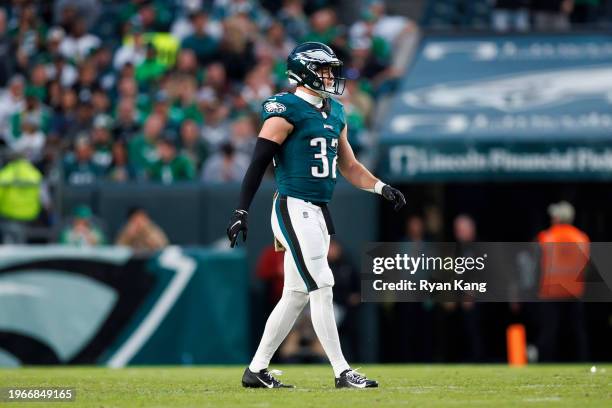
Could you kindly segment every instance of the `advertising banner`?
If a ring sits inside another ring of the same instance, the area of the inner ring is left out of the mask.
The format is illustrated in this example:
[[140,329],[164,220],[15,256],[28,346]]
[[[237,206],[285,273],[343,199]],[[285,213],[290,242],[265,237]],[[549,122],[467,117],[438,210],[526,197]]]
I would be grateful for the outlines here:
[[519,178],[548,179],[552,176],[585,179],[611,179],[612,173],[612,37],[604,35],[542,35],[484,36],[462,37],[426,36],[401,82],[381,131],[380,170],[389,178],[395,180],[468,179],[472,178],[487,179]]

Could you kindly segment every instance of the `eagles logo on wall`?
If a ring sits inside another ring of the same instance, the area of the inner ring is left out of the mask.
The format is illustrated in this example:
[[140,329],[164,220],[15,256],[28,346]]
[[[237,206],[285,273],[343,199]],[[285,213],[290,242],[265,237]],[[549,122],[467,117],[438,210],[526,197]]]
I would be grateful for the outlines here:
[[119,248],[97,249],[93,251],[81,248],[56,247],[32,249],[18,248],[4,248],[0,261],[0,352],[3,365],[8,365],[11,359],[14,364],[50,364],[95,363],[99,355],[109,347],[154,286],[156,276],[147,272],[145,266],[146,259],[132,257],[130,250]]
[[[129,364],[244,363],[248,356],[247,328],[248,314],[247,302],[248,286],[245,254],[217,250],[171,246],[157,253],[134,255],[129,249],[120,247],[103,247],[85,248],[50,245],[46,246],[0,246],[0,367],[39,364],[103,364],[113,367],[121,367]],[[223,330],[225,320],[220,317],[231,313],[236,324],[232,330]],[[176,330],[187,326],[190,330]],[[206,311],[192,314],[193,310]]]

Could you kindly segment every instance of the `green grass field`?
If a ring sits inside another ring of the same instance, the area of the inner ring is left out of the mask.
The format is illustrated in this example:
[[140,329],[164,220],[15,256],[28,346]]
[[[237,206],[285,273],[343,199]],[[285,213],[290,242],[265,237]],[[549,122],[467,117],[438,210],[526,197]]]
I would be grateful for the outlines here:
[[283,381],[297,385],[297,389],[283,390],[244,389],[239,385],[243,367],[144,367],[120,369],[86,367],[64,368],[25,368],[0,370],[0,387],[18,386],[27,387],[67,386],[76,388],[76,401],[67,403],[4,403],[4,406],[61,407],[89,406],[94,407],[136,407],[140,406],[175,407],[318,407],[353,407],[448,406],[454,407],[467,406],[499,407],[503,406],[608,407],[612,406],[612,365],[599,365],[596,373],[591,373],[588,365],[553,365],[512,368],[500,365],[461,366],[443,365],[371,365],[362,367],[361,371],[380,382],[381,388],[365,390],[336,390],[333,386],[333,376],[329,366],[297,366],[273,367],[284,370]]

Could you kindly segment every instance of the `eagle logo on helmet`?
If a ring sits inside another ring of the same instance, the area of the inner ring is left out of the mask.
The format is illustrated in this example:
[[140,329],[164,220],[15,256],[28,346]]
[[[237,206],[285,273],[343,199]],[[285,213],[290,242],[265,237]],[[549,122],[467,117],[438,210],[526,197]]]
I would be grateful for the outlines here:
[[[287,69],[286,73],[291,84],[303,86],[315,91],[334,95],[339,95],[343,94],[346,79],[342,74],[343,63],[335,54],[333,50],[323,43],[313,42],[307,42],[297,46],[287,57]],[[330,72],[322,74],[320,69],[324,67],[330,67]]]
[[333,55],[329,54],[328,52],[323,49],[317,49],[313,50],[309,50],[297,53],[295,58],[298,59],[304,64],[307,62],[332,63],[339,60]]

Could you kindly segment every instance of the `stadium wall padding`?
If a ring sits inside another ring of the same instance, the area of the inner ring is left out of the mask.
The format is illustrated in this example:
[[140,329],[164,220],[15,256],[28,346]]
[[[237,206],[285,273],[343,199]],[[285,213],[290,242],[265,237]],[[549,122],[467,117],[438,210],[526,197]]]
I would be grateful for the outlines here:
[[[238,183],[221,184],[177,183],[170,186],[152,183],[130,183],[126,184],[108,183],[99,183],[89,186],[64,186],[61,196],[61,207],[64,215],[68,217],[78,204],[88,204],[105,225],[111,243],[126,220],[128,210],[134,206],[144,207],[153,219],[167,234],[171,243],[178,245],[214,245],[225,246],[227,241],[225,231],[229,218],[238,201],[240,187]],[[337,233],[336,237],[358,265],[362,243],[376,240],[378,231],[378,197],[355,188],[340,179],[330,206]],[[249,211],[249,239],[245,245],[249,268],[253,268],[262,249],[272,243],[272,233],[270,225],[271,204],[276,185],[268,180],[262,184]]]

